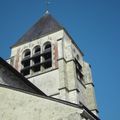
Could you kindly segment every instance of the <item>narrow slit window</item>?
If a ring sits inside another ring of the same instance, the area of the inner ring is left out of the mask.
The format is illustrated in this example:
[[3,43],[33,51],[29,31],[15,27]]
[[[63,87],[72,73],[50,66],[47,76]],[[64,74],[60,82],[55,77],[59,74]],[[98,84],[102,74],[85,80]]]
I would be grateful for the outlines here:
[[21,63],[23,67],[21,71],[21,73],[25,76],[30,74],[30,57],[31,53],[29,49],[28,49],[24,51],[23,54],[23,59]]
[[40,46],[36,46],[34,49],[34,52],[32,60],[33,62],[32,71],[34,72],[38,72],[42,69],[40,68],[41,66],[40,67],[41,60],[41,56],[40,55],[41,51]]
[[52,56],[51,43],[49,42],[45,44],[43,58],[43,65],[44,69],[48,69],[48,68],[52,67]]
[[76,75],[78,80],[83,80],[82,67],[76,59],[75,58],[76,71]]
[[40,47],[36,47],[35,50],[36,51],[33,53],[37,54],[35,53],[40,53]]
[[30,57],[30,50],[27,50],[24,54],[24,58],[29,57]]

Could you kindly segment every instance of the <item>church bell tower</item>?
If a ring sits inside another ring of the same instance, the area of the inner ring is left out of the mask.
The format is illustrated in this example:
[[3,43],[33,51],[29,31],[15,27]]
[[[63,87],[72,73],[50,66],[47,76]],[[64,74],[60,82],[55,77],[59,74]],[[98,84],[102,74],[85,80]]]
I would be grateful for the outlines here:
[[53,18],[51,14],[47,13],[46,13],[37,23],[33,25],[33,27],[18,40],[11,48],[11,56],[8,62],[18,71],[37,87],[41,90],[48,96],[49,96],[60,99],[77,104],[83,104],[90,110],[95,114],[97,115],[97,109],[94,91],[94,85],[92,80],[91,69],[90,65],[88,63],[84,61],[82,52],[76,44],[72,38],[66,30]]

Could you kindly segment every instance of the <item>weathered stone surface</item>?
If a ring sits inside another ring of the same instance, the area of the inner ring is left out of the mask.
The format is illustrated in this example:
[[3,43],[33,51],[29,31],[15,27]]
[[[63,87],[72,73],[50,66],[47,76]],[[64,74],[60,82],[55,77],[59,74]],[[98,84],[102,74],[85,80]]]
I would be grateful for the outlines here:
[[[12,66],[20,72],[23,67],[21,63],[21,62],[23,58],[23,54],[26,49],[29,49],[31,52],[31,58],[33,55],[35,46],[39,45],[41,49],[42,54],[44,49],[44,45],[47,41],[51,43],[52,53],[52,65],[53,66],[48,69],[44,69],[43,65],[41,68],[41,71],[35,73],[30,68],[30,74],[25,77],[29,79],[30,83],[31,82],[46,94],[53,97],[57,98],[74,103],[78,104],[83,103],[88,109],[93,110],[94,113],[97,113],[96,110],[97,109],[96,104],[95,98],[94,89],[92,78],[91,69],[88,63],[84,61],[83,56],[83,54],[79,48],[68,33],[63,29],[58,30],[60,31],[50,33],[45,36],[40,37],[23,44],[19,44],[18,46],[14,46],[11,50],[11,57],[15,59],[12,59],[12,62],[8,61]],[[79,72],[79,74],[84,77],[78,78],[76,70],[77,65],[76,65],[75,61],[76,59],[78,63],[81,67],[81,69]],[[44,58],[42,56],[41,63],[44,62]],[[67,118],[59,118],[59,120],[62,120]],[[31,60],[30,64],[33,65],[33,61]]]
[[80,113],[83,111],[79,108],[77,108],[70,105],[66,105],[58,102],[54,100],[50,100],[45,98],[39,97],[32,95],[16,91],[15,91],[5,88],[0,87],[0,101],[1,99],[0,106],[0,119],[3,120],[81,120],[80,117]]
[[[14,62],[13,60],[12,64],[19,72],[22,68],[21,62],[22,58],[23,53],[26,49],[30,49],[31,53],[33,53],[33,50],[36,45],[40,45],[41,49],[41,53],[43,51],[44,43],[49,42],[47,41],[51,42],[52,46],[52,67],[48,69],[41,69],[41,71],[36,73],[31,72],[30,70],[30,75],[26,76],[29,80],[31,82],[49,96],[50,96],[64,100],[78,104],[81,102],[90,109],[93,110],[93,109],[97,109],[96,106],[94,91],[94,86],[90,86],[89,83],[93,84],[92,83],[91,71],[88,63],[86,63],[83,59],[83,54],[73,41],[69,35],[63,30],[60,30],[60,31],[53,33],[35,40],[28,43],[23,44],[19,46],[15,47],[12,48],[11,57],[15,56],[14,57]],[[76,59],[81,66],[82,66],[83,80],[78,80],[76,74],[76,66],[74,60]],[[18,51],[20,51],[19,53],[18,55]]]

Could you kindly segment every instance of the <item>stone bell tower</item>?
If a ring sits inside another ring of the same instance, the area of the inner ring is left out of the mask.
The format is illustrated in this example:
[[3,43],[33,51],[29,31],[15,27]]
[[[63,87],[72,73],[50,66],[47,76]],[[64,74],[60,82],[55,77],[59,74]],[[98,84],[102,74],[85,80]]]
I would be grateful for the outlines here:
[[97,114],[97,108],[95,98],[93,80],[92,82],[91,68],[89,64],[83,60],[83,54],[72,38],[69,34],[51,15],[47,13],[26,33],[11,47],[11,56],[9,61],[8,62],[17,70],[22,74],[31,82],[41,90],[47,95],[56,98],[78,104],[83,104],[90,110],[94,113]]

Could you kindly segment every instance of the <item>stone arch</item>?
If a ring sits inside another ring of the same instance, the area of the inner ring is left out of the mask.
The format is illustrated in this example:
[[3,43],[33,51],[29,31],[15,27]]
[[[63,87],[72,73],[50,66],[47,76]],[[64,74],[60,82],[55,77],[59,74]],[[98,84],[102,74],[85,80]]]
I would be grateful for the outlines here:
[[30,62],[31,58],[29,57],[31,57],[31,53],[30,49],[27,49],[23,51],[22,56],[22,62],[21,60],[22,68],[21,73],[25,76],[30,74],[30,65],[31,67]]
[[43,67],[44,69],[48,69],[48,68],[52,67],[52,47],[51,42],[48,41],[44,43],[43,48]]

